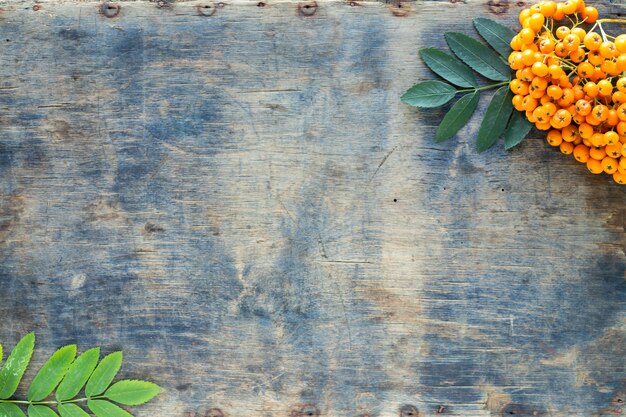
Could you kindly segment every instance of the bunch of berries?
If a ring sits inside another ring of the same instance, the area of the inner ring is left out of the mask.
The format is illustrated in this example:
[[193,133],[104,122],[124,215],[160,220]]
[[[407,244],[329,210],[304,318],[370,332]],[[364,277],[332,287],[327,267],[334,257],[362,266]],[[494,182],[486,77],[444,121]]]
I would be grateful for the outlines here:
[[[518,111],[524,111],[528,120],[539,129],[548,131],[547,140],[550,145],[558,147],[563,154],[572,154],[577,161],[584,163],[592,174],[608,173],[617,183],[626,184],[626,33],[615,37],[607,36],[602,27],[602,23],[619,22],[615,19],[598,19],[597,8],[585,6],[584,0],[568,0],[564,2],[542,1],[520,12],[519,18],[522,28],[512,40],[510,44],[513,51],[509,57],[510,67],[516,71],[516,78],[510,82],[510,88],[514,95],[513,104]],[[594,27],[585,30],[582,26],[595,23]]]

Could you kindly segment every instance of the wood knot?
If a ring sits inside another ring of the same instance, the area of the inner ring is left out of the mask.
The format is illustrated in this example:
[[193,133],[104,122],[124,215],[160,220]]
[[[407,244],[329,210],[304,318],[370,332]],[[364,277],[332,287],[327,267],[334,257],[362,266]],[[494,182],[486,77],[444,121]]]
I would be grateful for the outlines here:
[[42,9],[42,6],[38,4],[36,4],[32,7],[33,11],[38,11]]
[[221,409],[217,408],[212,408],[208,410],[205,416],[208,417],[224,417],[224,414]]
[[398,0],[390,4],[389,8],[390,10],[393,15],[399,17],[403,17],[409,15],[409,14],[411,10],[409,2],[404,2],[400,0]]
[[102,3],[100,8],[101,14],[108,18],[113,18],[119,15],[121,8],[122,7],[118,4],[114,4],[106,2]]
[[318,5],[316,1],[312,1],[310,2],[300,3],[297,5],[297,9],[298,13],[300,16],[309,17],[315,15],[317,11],[318,7]]
[[419,412],[417,408],[413,405],[409,404],[402,405],[399,411],[399,416],[402,417],[419,417]]
[[316,405],[312,404],[306,404],[295,408],[291,413],[291,417],[316,417],[320,415],[320,410]]
[[510,6],[509,1],[510,0],[489,0],[487,3],[488,9],[489,9],[491,13],[498,15],[504,14],[504,13],[508,12]]
[[196,8],[198,15],[208,17],[213,15],[216,13],[217,9],[212,3],[207,3],[209,4],[205,4],[197,5]]

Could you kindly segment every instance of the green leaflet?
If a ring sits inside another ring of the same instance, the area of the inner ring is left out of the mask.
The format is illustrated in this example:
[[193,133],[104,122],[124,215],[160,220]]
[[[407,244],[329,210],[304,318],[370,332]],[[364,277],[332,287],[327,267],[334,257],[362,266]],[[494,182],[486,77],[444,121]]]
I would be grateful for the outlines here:
[[52,409],[46,406],[40,405],[29,405],[28,410],[28,417],[59,417]]
[[122,380],[112,385],[104,394],[108,399],[126,405],[139,405],[147,402],[160,393],[160,386],[150,382],[138,380]]
[[89,400],[87,404],[89,409],[98,417],[133,417],[132,415],[121,408],[110,402],[102,400]]
[[452,51],[463,61],[476,71],[487,78],[492,80],[501,81],[508,81],[510,78],[510,70],[507,64],[494,52],[486,46],[475,39],[461,33],[452,32],[448,32],[443,35]]
[[401,101],[415,107],[427,108],[438,107],[446,103],[453,98],[456,93],[456,89],[450,85],[441,81],[429,80],[415,84],[401,96]]
[[1,343],[0,345],[0,364],[2,363],[3,355],[3,351]]
[[17,405],[9,403],[0,403],[0,417],[26,417],[26,416],[23,412]]
[[477,87],[477,82],[475,76],[471,69],[456,58],[436,48],[424,48],[419,51],[421,58],[432,71],[451,83],[461,87]]
[[57,407],[59,414],[63,417],[90,417],[88,413],[87,413],[82,409],[78,406],[70,403],[71,404],[62,404]]
[[100,348],[93,348],[80,355],[73,363],[62,381],[58,387],[56,393],[56,399],[59,401],[69,400],[77,395],[90,377],[98,363],[100,352]]
[[34,378],[29,388],[27,396],[29,401],[40,401],[49,396],[65,375],[76,356],[76,345],[68,345],[57,350],[43,366]]
[[467,94],[457,101],[444,117],[436,132],[436,142],[442,142],[454,136],[468,121],[476,109],[480,97],[479,92],[475,91],[475,92]]
[[[14,394],[25,371],[30,361],[34,347],[35,341],[35,337],[34,333],[29,333],[21,339],[11,352],[0,372],[0,399],[6,399]],[[1,413],[0,417],[3,417]]]
[[525,117],[524,113],[516,111],[513,112],[507,126],[505,134],[505,149],[509,150],[523,141],[530,131],[533,125]]
[[476,28],[479,33],[487,42],[487,43],[506,59],[512,51],[510,44],[511,40],[516,34],[509,28],[493,20],[485,18],[475,18],[473,21]]
[[511,94],[508,85],[499,88],[494,95],[486,111],[477,136],[476,148],[479,153],[484,151],[493,146],[504,131],[508,120],[511,114],[513,107],[511,100]]
[[104,357],[91,376],[88,381],[85,390],[86,397],[92,397],[101,394],[106,390],[119,370],[123,359],[123,355],[121,351],[110,354]]

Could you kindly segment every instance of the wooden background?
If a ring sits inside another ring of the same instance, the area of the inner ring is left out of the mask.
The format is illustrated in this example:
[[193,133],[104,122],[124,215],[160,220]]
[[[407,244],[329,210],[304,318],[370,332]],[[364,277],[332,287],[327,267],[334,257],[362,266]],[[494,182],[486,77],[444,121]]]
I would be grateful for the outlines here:
[[[125,352],[124,376],[150,379],[165,387],[165,393],[148,405],[134,409],[137,417],[420,416],[612,416],[626,413],[626,369],[625,190],[552,149],[538,136],[509,153],[500,146],[479,155],[474,151],[475,122],[449,143],[434,144],[434,131],[442,111],[418,111],[399,102],[400,94],[419,79],[432,77],[417,56],[423,46],[443,46],[442,31],[455,30],[473,34],[471,17],[488,16],[513,26],[522,4],[506,0],[381,3],[368,1],[241,1],[169,3],[165,2],[125,2],[103,7],[100,2],[0,2],[0,340],[9,350],[25,332],[36,330],[39,345],[29,376],[57,346],[77,342],[81,351],[95,345]],[[607,2],[600,9],[614,16],[626,12],[625,6]]]

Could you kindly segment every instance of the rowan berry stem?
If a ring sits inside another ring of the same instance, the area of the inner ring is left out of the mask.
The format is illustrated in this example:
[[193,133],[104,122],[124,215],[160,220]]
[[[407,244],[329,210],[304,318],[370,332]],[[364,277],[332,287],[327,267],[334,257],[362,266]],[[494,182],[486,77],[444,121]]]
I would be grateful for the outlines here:
[[510,83],[510,79],[509,81],[506,81],[481,87],[473,88],[469,89],[457,90],[457,93],[468,92],[472,92],[490,89],[502,86],[507,85]]

